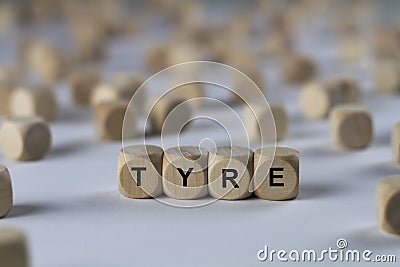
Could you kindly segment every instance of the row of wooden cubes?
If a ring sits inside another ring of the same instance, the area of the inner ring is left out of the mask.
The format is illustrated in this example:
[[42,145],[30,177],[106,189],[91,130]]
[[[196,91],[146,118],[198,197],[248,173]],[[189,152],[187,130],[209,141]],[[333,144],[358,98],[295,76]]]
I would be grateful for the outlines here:
[[299,152],[293,149],[284,147],[272,147],[260,148],[254,152],[249,148],[234,146],[219,147],[210,151],[203,148],[192,146],[173,147],[166,150],[154,145],[134,145],[123,148],[119,153],[117,170],[119,190],[126,198],[149,198],[159,196],[163,193],[169,197],[177,199],[196,199],[204,197],[208,194],[218,199],[233,200],[245,199],[251,196],[253,191],[256,196],[262,199],[273,200],[287,200],[296,198],[299,190]]

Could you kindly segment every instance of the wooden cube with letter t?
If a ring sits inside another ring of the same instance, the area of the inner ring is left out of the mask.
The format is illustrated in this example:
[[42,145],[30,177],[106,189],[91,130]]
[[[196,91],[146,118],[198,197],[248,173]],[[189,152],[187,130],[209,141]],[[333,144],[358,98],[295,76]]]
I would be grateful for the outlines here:
[[162,182],[161,175],[163,152],[162,148],[151,145],[133,145],[124,148],[119,152],[118,161],[118,185],[120,193],[126,197],[131,198],[145,198],[156,197],[162,194]]
[[255,195],[260,198],[270,200],[286,200],[295,198],[298,194],[299,186],[299,156],[298,151],[290,148],[282,147],[276,147],[275,152],[273,147],[266,148],[261,148],[254,152],[254,177],[253,181],[254,183]]

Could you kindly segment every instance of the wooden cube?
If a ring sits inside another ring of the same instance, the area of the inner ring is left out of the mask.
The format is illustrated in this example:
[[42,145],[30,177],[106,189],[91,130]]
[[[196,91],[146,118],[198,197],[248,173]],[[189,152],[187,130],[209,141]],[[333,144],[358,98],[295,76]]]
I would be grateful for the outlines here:
[[152,145],[133,145],[121,149],[118,156],[118,164],[117,173],[119,190],[122,195],[128,198],[147,198],[156,197],[162,194],[163,191],[162,186],[162,179],[161,175],[162,169],[163,152],[162,148]]
[[8,227],[2,227],[0,230],[0,262],[2,266],[6,267],[25,267],[29,266],[28,252],[27,250],[26,239],[24,233],[17,229]]
[[0,146],[5,156],[13,160],[29,161],[43,158],[48,152],[51,146],[51,134],[49,126],[44,120],[39,117],[7,117],[0,128]]
[[63,77],[64,73],[65,73],[66,63],[64,58],[60,51],[54,46],[48,43],[36,41],[32,43],[29,47],[28,55],[28,59],[30,66],[35,73],[39,75],[39,77],[45,81],[50,81],[50,82],[58,80]]
[[400,71],[399,63],[395,60],[391,59],[392,60],[381,60],[375,63],[373,76],[374,78],[374,88],[377,92],[388,93],[396,93],[400,92],[400,79],[399,75]]
[[157,72],[169,66],[168,53],[168,46],[164,45],[158,45],[160,46],[155,46],[147,48],[146,55],[146,65],[148,70],[153,72]]
[[191,146],[182,146],[180,147],[173,147],[166,150],[164,154],[163,165],[163,189],[165,194],[170,197],[176,199],[197,199],[206,196],[208,193],[207,185],[208,179],[207,167],[208,163],[208,151],[202,148]]
[[8,115],[9,113],[9,108],[10,96],[12,91],[14,87],[15,82],[18,78],[16,73],[11,69],[7,67],[3,66],[0,66],[0,115]]
[[297,197],[299,189],[299,152],[293,149],[285,147],[269,147],[267,148],[260,148],[254,152],[254,174],[253,178],[255,193],[256,196],[262,199],[271,200],[288,200]]
[[0,115],[7,115],[9,114],[9,110],[10,96],[12,92],[12,87],[8,84],[0,81]]
[[[285,107],[281,104],[275,103],[270,105],[272,116],[271,116],[267,107],[260,105],[253,105],[252,109],[246,108],[244,112],[244,124],[246,128],[247,133],[249,137],[252,142],[260,142],[262,137],[261,138],[260,127],[262,125],[273,125],[272,117],[274,119],[276,131],[276,141],[282,141],[286,135],[288,126],[288,118]],[[272,133],[269,137],[267,130],[267,136],[263,137],[264,141],[274,141]]]
[[291,55],[286,58],[283,62],[282,71],[282,75],[285,81],[291,84],[299,84],[304,83],[311,80],[316,74],[317,69],[316,65],[312,59],[308,57],[301,55]]
[[333,109],[330,116],[331,134],[333,141],[335,145],[341,148],[348,149],[360,149],[365,148],[369,145],[372,140],[373,134],[373,128],[372,119],[370,113],[367,109],[357,105],[340,105]]
[[[114,83],[101,83],[96,86],[92,93],[90,102],[92,106],[105,102],[116,101],[124,101],[129,102],[134,94],[141,84],[141,80],[133,77],[129,80],[121,76],[115,80]],[[143,98],[143,102],[145,101]]]
[[8,170],[5,166],[1,165],[0,166],[0,218],[5,217],[10,211],[12,207],[13,203],[13,194],[11,178]]
[[[128,102],[120,100],[122,101],[105,102],[98,104],[94,106],[94,118],[99,137],[104,140],[122,140],[122,138],[131,138],[135,136],[136,132],[136,125],[137,119],[136,113],[133,112],[132,109],[128,109]],[[123,130],[124,115],[129,111],[129,126],[126,124]]]
[[180,132],[183,126],[191,119],[192,111],[192,107],[187,104],[181,104],[186,100],[180,97],[167,95],[159,99],[154,99],[148,102],[147,104],[149,108],[150,112],[148,116],[149,122],[154,133],[176,133]]
[[100,77],[97,72],[89,71],[78,71],[71,74],[69,78],[70,85],[72,93],[73,102],[77,105],[85,106],[89,104],[91,95],[96,86],[100,81]]
[[250,191],[250,185],[253,173],[253,152],[248,148],[233,146],[229,146],[225,147],[219,147],[209,152],[208,177],[209,181],[208,188],[209,194],[215,198],[227,200],[237,200],[246,198],[252,195]]
[[[232,95],[233,104],[250,104],[255,103],[259,100],[253,91],[248,89],[249,82],[245,78],[241,76],[235,75],[233,78],[233,85],[232,89],[239,95],[233,94]],[[244,67],[243,71],[245,75],[247,75],[249,79],[256,84],[261,94],[264,95],[265,93],[265,84],[263,74],[256,66],[251,67]],[[245,103],[245,99],[251,103]]]
[[172,96],[182,98],[185,100],[193,100],[189,103],[193,108],[197,108],[201,106],[201,102],[198,98],[205,96],[204,90],[204,85],[201,83],[191,83],[189,84],[185,84],[175,88],[170,92],[170,96]]
[[391,135],[391,143],[394,159],[397,163],[400,163],[400,122],[393,127]]
[[136,100],[135,102],[137,106],[135,107],[138,112],[142,112],[145,106],[146,98],[145,90],[142,89],[139,94],[137,92],[140,87],[145,81],[144,77],[143,77],[138,74],[134,74],[122,73],[115,76],[113,80],[113,85],[117,88],[118,94],[116,94],[117,98],[124,100],[130,101],[134,95]]
[[341,59],[344,63],[351,64],[357,63],[364,59],[368,56],[368,49],[366,40],[365,40],[359,36],[358,36],[354,33],[349,36],[344,36],[340,38],[339,43],[340,55]]
[[396,176],[386,177],[379,182],[376,189],[376,211],[378,224],[383,231],[390,233],[400,235],[400,176]]
[[30,88],[20,87],[13,91],[10,97],[10,111],[11,115],[20,116],[39,116],[48,121],[54,120],[57,116],[58,108],[56,98],[52,90],[44,87],[40,87]]
[[355,81],[345,78],[334,78],[321,83],[313,82],[306,84],[302,89],[299,97],[301,110],[304,116],[310,119],[321,119],[326,118],[334,107],[341,104],[351,104],[356,103],[360,100],[361,90]]

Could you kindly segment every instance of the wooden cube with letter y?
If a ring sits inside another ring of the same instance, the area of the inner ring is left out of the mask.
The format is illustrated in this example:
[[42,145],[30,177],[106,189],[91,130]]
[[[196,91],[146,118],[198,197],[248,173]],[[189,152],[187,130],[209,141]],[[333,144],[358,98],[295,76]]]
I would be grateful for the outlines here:
[[299,152],[293,149],[284,147],[270,147],[266,148],[261,148],[254,152],[254,177],[253,181],[254,183],[255,195],[260,198],[270,200],[286,200],[296,198],[298,194],[299,186]]

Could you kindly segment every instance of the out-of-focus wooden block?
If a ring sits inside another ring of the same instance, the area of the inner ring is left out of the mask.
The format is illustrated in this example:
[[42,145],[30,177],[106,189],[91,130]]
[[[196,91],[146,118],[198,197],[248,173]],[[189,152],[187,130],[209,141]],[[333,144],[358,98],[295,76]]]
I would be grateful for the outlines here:
[[168,59],[168,46],[166,45],[161,45],[157,46],[149,47],[146,52],[146,65],[149,70],[153,72],[157,72],[169,66]]
[[27,249],[26,240],[24,233],[17,229],[8,227],[2,227],[0,230],[0,260],[1,266],[8,267],[28,267],[29,265],[28,253]]
[[331,129],[331,133],[332,139],[335,145],[341,148],[348,149],[360,149],[365,148],[369,145],[372,140],[373,134],[373,126],[372,119],[370,113],[366,108],[356,105],[341,105],[334,108],[331,113],[330,117]]
[[7,117],[0,128],[0,146],[5,156],[13,160],[29,161],[43,158],[49,150],[51,146],[51,134],[49,126],[44,120],[39,117]]
[[[110,83],[101,83],[96,86],[92,93],[90,102],[92,106],[105,102],[116,101],[125,101],[129,102],[135,93],[142,83],[144,81],[138,77],[129,77],[124,75],[115,77],[114,82]],[[137,101],[145,103],[145,99]],[[139,94],[143,98],[144,94]]]
[[[104,140],[120,140],[124,137],[125,138],[131,138],[135,136],[136,132],[136,120],[137,116],[131,109],[127,109],[128,107],[128,101],[122,101],[105,102],[95,105],[93,109],[94,111],[94,118],[99,137]],[[129,114],[129,121],[130,127],[125,127],[123,132],[123,127],[124,117],[127,111]]]
[[42,42],[37,41],[32,43],[29,47],[28,55],[28,59],[30,66],[34,72],[38,74],[43,80],[48,81],[54,81],[58,80],[63,77],[65,73],[66,65],[66,61],[63,56],[61,52],[54,46],[48,43]]
[[[235,104],[241,104],[245,103],[244,98],[248,101],[250,105],[255,102],[259,101],[258,95],[254,94],[255,87],[250,90],[248,88],[250,82],[245,79],[240,75],[235,75],[233,78],[233,84],[232,89],[239,95],[232,95],[234,105]],[[261,95],[265,95],[266,91],[264,79],[263,74],[258,68],[254,67],[249,67],[244,69],[243,68],[244,73],[251,81],[255,83],[261,94]]]
[[181,104],[186,100],[180,97],[174,96],[165,96],[159,99],[153,99],[147,103],[150,111],[149,117],[149,121],[153,132],[158,133],[176,133],[181,131],[183,126],[190,120],[192,113],[192,107],[187,104]]
[[378,58],[383,59],[390,59],[397,58],[400,47],[400,43],[398,39],[399,34],[400,30],[393,26],[384,26],[386,27],[379,28],[375,31],[373,38],[373,43],[375,54]]
[[299,188],[299,152],[293,149],[284,147],[269,148],[260,148],[254,152],[254,174],[253,178],[255,193],[256,196],[263,199],[272,200],[287,200],[295,198],[298,194]]
[[218,199],[231,200],[237,200],[246,198],[252,195],[250,191],[250,186],[253,173],[253,152],[247,148],[234,146],[232,147],[219,147],[209,152],[208,179],[209,179],[208,190],[210,195]]
[[398,123],[393,127],[391,135],[391,143],[394,159],[397,163],[400,163],[400,123]]
[[360,36],[357,36],[353,34],[350,36],[343,36],[339,41],[340,58],[341,58],[344,63],[352,64],[357,63],[366,58],[368,54],[367,43],[367,41],[362,39]]
[[145,106],[146,100],[146,94],[144,93],[145,89],[141,89],[140,93],[136,93],[140,87],[145,81],[144,77],[138,74],[122,73],[115,76],[113,80],[113,84],[119,92],[117,96],[128,101],[130,101],[134,95],[136,101],[135,102],[137,106],[135,107],[138,111],[142,112]]
[[182,146],[180,147],[175,147],[167,149],[164,154],[163,165],[163,189],[165,194],[170,197],[176,199],[196,199],[204,197],[208,194],[207,184],[208,180],[207,166],[208,162],[208,151],[202,148],[189,146]]
[[314,82],[306,84],[302,89],[299,97],[301,110],[305,117],[312,119],[321,119],[326,118],[334,107],[341,104],[350,104],[357,103],[360,99],[361,95],[361,91],[357,83],[351,79],[343,78],[336,78],[320,83]]
[[56,98],[52,90],[45,87],[30,88],[20,87],[12,91],[10,98],[10,111],[11,115],[20,116],[39,116],[48,121],[54,120],[57,116],[58,108]]
[[376,211],[378,224],[383,231],[390,233],[400,235],[400,176],[396,176],[386,177],[379,182],[376,189]]
[[89,104],[91,95],[96,86],[100,81],[100,77],[97,72],[89,71],[78,71],[72,73],[69,77],[70,86],[72,91],[72,97],[75,104],[85,106]]
[[[257,104],[250,107],[253,109],[246,108],[244,112],[244,124],[246,128],[247,133],[251,141],[256,142],[260,142],[262,137],[261,136],[260,128],[262,124],[263,125],[273,126],[272,118],[274,119],[276,132],[276,141],[282,141],[286,135],[288,127],[288,118],[286,110],[283,104],[275,103],[270,105],[272,116],[271,116],[267,107]],[[268,135],[269,131],[266,131],[267,135],[263,137],[264,141],[274,141],[272,135],[270,136]]]
[[122,195],[129,198],[145,198],[156,197],[162,194],[163,191],[162,186],[162,176],[161,178],[162,168],[163,152],[162,148],[152,145],[133,145],[121,149],[118,156],[118,164],[117,173],[119,190]]
[[399,63],[395,60],[391,59],[392,60],[381,60],[377,62],[374,67],[374,89],[379,92],[388,93],[396,93],[400,92],[400,67]]
[[315,76],[317,71],[317,67],[314,61],[310,58],[306,56],[300,55],[291,55],[286,57],[283,61],[282,71],[282,75],[285,81],[291,84],[301,84],[310,81]]
[[267,36],[265,44],[266,53],[268,56],[272,56],[279,57],[284,55],[291,51],[292,47],[292,43],[288,34],[286,34],[280,31],[275,30]]
[[170,94],[177,97],[180,97],[186,100],[190,100],[190,103],[192,107],[196,108],[200,106],[202,104],[200,99],[196,99],[205,96],[203,88],[205,86],[201,83],[191,83],[189,84],[185,84],[175,88],[168,94]]
[[8,170],[5,166],[1,165],[0,166],[0,218],[4,217],[11,211],[13,203],[13,194],[11,178]]
[[7,115],[9,112],[9,103],[10,97],[12,90],[12,88],[6,84],[1,84],[1,81],[0,84],[0,115]]

